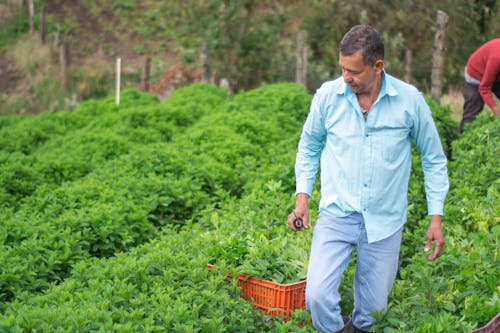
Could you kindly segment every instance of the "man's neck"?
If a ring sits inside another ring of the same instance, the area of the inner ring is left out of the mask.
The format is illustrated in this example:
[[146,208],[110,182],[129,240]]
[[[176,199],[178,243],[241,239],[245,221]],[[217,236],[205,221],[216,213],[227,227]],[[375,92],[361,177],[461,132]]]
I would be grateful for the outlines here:
[[358,100],[360,100],[371,105],[375,102],[378,97],[379,96],[382,84],[382,78],[381,75],[367,92],[361,93],[356,94],[358,98]]
[[357,94],[358,103],[359,103],[362,113],[366,116],[370,110],[377,99],[379,95],[381,89],[382,83],[382,76],[380,76],[373,85],[368,92],[364,93]]

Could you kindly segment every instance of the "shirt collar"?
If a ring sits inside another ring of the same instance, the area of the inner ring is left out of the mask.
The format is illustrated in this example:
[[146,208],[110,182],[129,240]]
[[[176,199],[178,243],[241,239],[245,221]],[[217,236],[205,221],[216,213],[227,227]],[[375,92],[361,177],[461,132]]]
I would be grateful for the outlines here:
[[398,93],[392,83],[393,83],[393,77],[386,73],[384,69],[382,73],[383,77],[383,82],[381,90],[381,92],[390,96],[394,96],[398,95]]
[[[385,72],[385,70],[382,70],[382,84],[379,96],[381,98],[385,95],[393,96],[397,95],[397,91],[396,90],[392,84],[391,79],[392,81],[392,77]],[[352,93],[345,82],[342,83],[344,84],[339,85],[336,90],[336,93],[342,95],[348,96]]]

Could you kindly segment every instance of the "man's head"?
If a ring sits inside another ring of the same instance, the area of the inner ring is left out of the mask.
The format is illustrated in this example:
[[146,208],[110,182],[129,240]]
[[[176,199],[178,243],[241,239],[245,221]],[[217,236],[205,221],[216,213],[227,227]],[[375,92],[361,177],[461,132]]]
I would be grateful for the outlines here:
[[339,47],[339,63],[344,80],[349,87],[351,91],[359,96],[365,94],[373,95],[377,94],[380,88],[381,78],[381,73],[383,70],[384,47],[382,39],[378,32],[370,26],[364,25],[358,25],[351,28],[344,36]]
[[381,36],[374,28],[368,25],[356,25],[351,28],[344,36],[339,45],[339,53],[344,56],[350,56],[359,51],[361,51],[363,62],[367,65],[373,66],[377,60],[384,60],[384,44]]

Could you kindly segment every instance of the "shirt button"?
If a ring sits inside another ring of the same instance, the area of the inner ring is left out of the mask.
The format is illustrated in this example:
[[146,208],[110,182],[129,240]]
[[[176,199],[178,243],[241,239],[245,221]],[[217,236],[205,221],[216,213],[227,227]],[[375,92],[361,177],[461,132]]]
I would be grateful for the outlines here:
[[364,187],[368,187],[368,184],[364,184]]
[[369,137],[369,134],[365,134],[365,137]]

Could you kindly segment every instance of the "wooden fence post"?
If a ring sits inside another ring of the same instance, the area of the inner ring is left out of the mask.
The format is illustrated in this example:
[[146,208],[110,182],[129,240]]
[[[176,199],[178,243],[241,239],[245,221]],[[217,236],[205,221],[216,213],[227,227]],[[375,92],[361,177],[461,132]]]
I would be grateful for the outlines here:
[[150,57],[146,57],[143,67],[141,77],[141,82],[140,86],[142,91],[148,92],[149,90],[150,70],[151,59]]
[[208,42],[207,41],[204,45],[201,57],[202,61],[202,82],[206,83],[210,83],[211,79],[210,58],[210,46]]
[[306,45],[307,39],[307,33],[302,30],[298,32],[297,39],[296,63],[296,82],[305,86],[307,85],[307,43]]
[[46,39],[46,30],[45,11],[45,7],[43,7],[41,8],[40,17],[40,30],[41,44],[44,45],[45,45]]
[[444,12],[438,9],[436,20],[436,31],[434,41],[433,61],[431,77],[431,97],[438,101],[440,100],[442,85],[443,55],[443,53],[445,38],[445,32],[446,26],[448,22],[448,15]]
[[229,95],[232,95],[232,93],[229,81],[227,78],[221,78],[220,83],[219,81],[219,86],[224,89],[226,89]]
[[405,80],[407,83],[411,83],[413,80],[413,54],[411,49],[407,48],[406,47],[405,54]]
[[59,52],[60,44],[60,24],[56,24],[56,29],[52,34],[53,38],[52,43],[50,49],[50,59],[51,63],[56,64],[60,63],[60,50]]
[[29,10],[29,31],[30,35],[33,35],[34,31],[34,0],[29,0],[28,8]]
[[68,87],[68,75],[70,63],[69,52],[69,45],[68,41],[67,36],[64,36],[62,43],[61,43],[59,48],[60,76],[60,81],[61,89],[65,91]]
[[59,46],[60,40],[60,35],[61,27],[59,23],[56,26],[56,31],[53,33],[54,37],[53,44],[53,48],[57,48]]

